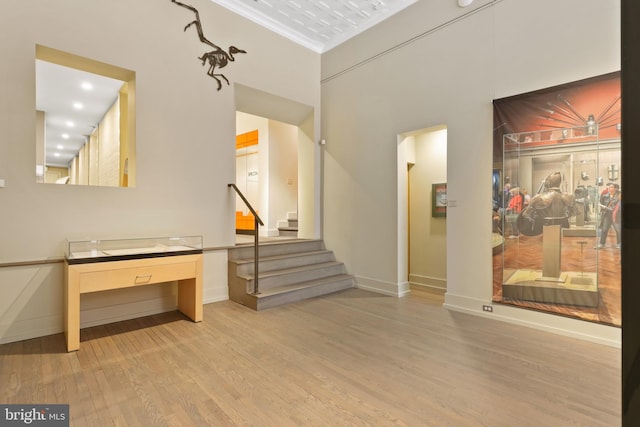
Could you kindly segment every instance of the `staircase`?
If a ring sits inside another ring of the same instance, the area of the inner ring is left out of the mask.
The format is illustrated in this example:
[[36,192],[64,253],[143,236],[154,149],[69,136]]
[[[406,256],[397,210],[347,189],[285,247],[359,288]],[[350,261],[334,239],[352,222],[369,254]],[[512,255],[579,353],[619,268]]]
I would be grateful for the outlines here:
[[231,300],[257,310],[270,308],[354,287],[355,283],[354,278],[347,274],[344,264],[336,261],[333,252],[326,250],[322,240],[293,240],[263,243],[259,244],[259,294],[254,295],[254,245],[240,246],[229,249],[228,260],[228,276],[229,296]]
[[288,237],[297,237],[298,233],[298,225],[297,212],[287,212],[287,219],[285,220],[278,221],[278,235]]

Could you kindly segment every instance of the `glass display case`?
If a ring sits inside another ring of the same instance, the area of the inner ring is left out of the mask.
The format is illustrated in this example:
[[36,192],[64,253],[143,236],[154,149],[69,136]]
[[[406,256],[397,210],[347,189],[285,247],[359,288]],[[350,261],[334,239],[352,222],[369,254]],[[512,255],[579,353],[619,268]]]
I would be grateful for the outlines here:
[[203,241],[202,236],[182,236],[178,237],[165,237],[95,240],[67,241],[65,255],[68,264],[77,264],[157,257],[178,255],[199,254],[203,252]]
[[[599,140],[597,123],[584,126],[505,134],[503,138],[503,167],[501,172],[503,189],[499,208],[502,234],[504,241],[502,251],[502,285],[501,300],[505,302],[521,301],[569,306],[597,307],[600,301],[599,289],[601,262],[599,249],[606,247],[612,249],[619,247],[618,230],[609,232],[610,228],[604,229],[603,224],[612,206],[603,206],[603,195],[620,189],[620,139]],[[618,270],[620,266],[607,266],[607,270]]]

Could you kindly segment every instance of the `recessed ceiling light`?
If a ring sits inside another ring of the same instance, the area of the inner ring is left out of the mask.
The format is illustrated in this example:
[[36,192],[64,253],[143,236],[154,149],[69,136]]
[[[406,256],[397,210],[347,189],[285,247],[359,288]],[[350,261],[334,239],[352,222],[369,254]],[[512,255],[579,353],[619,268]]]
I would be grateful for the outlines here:
[[466,7],[470,5],[474,0],[458,0],[458,5],[461,7]]
[[81,87],[85,90],[91,90],[93,89],[93,85],[91,83],[87,82],[83,82],[81,85]]
[[60,153],[57,152],[55,153],[54,154],[55,157],[60,157]]
[[79,110],[82,109],[83,109],[83,104],[79,103],[80,102],[75,102],[73,105],[74,108]]
[[69,139],[69,134],[64,133],[60,136],[64,139]]
[[66,124],[67,127],[74,127],[74,123],[71,121],[67,121]]
[[60,150],[64,149],[64,146],[62,145],[57,145],[57,146],[56,148]]

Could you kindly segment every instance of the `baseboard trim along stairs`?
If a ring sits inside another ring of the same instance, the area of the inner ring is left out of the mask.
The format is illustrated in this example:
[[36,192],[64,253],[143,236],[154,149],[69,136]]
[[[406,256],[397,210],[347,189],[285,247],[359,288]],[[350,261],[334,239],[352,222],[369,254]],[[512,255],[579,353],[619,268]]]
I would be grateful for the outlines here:
[[323,240],[288,240],[260,243],[259,248],[258,282],[259,286],[259,294],[253,294],[254,284],[254,245],[244,245],[229,249],[228,260],[228,276],[229,296],[231,300],[257,310],[266,309],[355,287],[355,279],[347,273],[343,263],[336,261],[333,252],[326,249]]

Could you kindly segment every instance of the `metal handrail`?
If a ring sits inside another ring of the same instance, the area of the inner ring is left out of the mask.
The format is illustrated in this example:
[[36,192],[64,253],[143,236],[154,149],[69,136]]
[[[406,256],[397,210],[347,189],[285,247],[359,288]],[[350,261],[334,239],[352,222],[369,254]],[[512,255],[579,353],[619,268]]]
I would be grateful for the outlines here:
[[239,195],[254,217],[255,230],[254,241],[254,289],[253,294],[258,296],[259,292],[258,278],[259,268],[259,225],[264,225],[263,221],[259,217],[257,213],[242,193],[235,184],[229,182],[228,186],[234,189],[237,194]]

